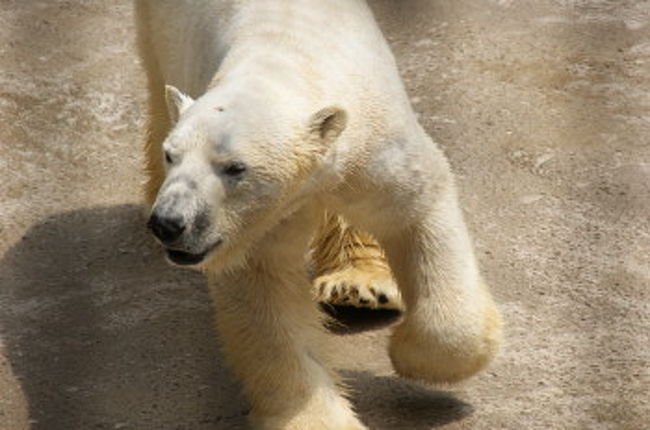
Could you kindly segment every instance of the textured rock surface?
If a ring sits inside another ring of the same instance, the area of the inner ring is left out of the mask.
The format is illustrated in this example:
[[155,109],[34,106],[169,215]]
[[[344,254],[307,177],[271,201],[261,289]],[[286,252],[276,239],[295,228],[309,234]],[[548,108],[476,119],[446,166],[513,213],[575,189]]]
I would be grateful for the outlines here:
[[[336,358],[356,392],[352,397],[365,422],[373,429],[638,429],[647,427],[650,410],[650,66],[650,2],[626,0],[376,0],[371,3],[395,51],[410,95],[426,129],[445,149],[459,177],[463,203],[485,274],[508,322],[504,350],[487,373],[455,387],[421,387],[394,378],[384,351],[388,328],[331,337],[341,354]],[[212,313],[202,279],[193,273],[168,267],[143,227],[139,199],[144,80],[134,52],[131,7],[128,1],[69,0],[37,1],[2,0],[0,11],[0,379],[0,429],[68,430],[109,429],[241,429],[248,411],[220,357],[212,328]]]

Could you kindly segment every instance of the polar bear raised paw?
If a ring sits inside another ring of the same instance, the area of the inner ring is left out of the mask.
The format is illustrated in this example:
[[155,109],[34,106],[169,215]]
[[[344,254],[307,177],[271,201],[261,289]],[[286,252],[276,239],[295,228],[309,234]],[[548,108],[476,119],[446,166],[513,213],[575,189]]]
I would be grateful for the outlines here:
[[389,271],[383,268],[367,270],[351,266],[319,276],[313,281],[317,301],[337,306],[350,306],[362,308],[377,309],[403,310],[401,296]]
[[373,236],[368,233],[351,226],[343,217],[329,212],[320,225],[312,243],[312,259],[316,275],[313,284],[314,297],[319,302],[336,306],[349,306],[361,308],[403,310],[401,295],[391,272],[383,251]]

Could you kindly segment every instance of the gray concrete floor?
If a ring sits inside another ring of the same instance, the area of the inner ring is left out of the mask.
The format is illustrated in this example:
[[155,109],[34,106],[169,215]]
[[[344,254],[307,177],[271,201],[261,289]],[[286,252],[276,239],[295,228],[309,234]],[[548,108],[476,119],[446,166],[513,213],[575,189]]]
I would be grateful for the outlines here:
[[[504,349],[488,372],[455,387],[422,387],[395,378],[384,351],[388,328],[331,336],[341,353],[336,362],[350,380],[354,402],[364,421],[373,429],[644,429],[650,426],[650,2],[641,0],[376,0],[371,3],[394,50],[414,104],[426,129],[444,148],[457,172],[464,206],[483,268],[507,321]],[[133,49],[132,11],[129,1],[69,0],[0,0],[0,430],[175,429],[196,430],[242,428],[248,410],[223,362],[212,328],[212,312],[202,278],[193,273],[169,267],[143,227],[139,198],[144,80]]]

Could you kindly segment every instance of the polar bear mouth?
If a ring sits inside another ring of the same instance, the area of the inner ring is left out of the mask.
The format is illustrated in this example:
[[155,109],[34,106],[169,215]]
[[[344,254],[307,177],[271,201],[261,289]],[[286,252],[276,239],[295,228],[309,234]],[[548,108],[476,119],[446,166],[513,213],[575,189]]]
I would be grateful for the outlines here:
[[201,263],[210,252],[219,245],[223,241],[219,240],[213,244],[209,246],[206,250],[200,253],[194,253],[186,252],[181,250],[168,248],[166,250],[167,256],[170,261],[178,265],[195,265]]
[[207,253],[194,254],[178,250],[168,249],[166,250],[169,260],[176,264],[181,265],[192,265],[197,264],[204,260]]

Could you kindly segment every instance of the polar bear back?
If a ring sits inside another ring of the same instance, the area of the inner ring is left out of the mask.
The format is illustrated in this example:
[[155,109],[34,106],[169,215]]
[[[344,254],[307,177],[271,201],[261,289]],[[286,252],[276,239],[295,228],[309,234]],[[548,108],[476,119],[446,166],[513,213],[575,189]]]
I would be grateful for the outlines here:
[[[255,71],[256,75],[273,73],[284,76],[285,84],[297,91],[309,93],[320,102],[343,104],[352,109],[359,107],[369,109],[366,100],[357,105],[362,97],[384,107],[389,104],[405,113],[411,113],[392,55],[365,2],[358,0],[167,0],[159,0],[148,4],[148,30],[154,34],[154,53],[166,83],[177,87],[194,98],[203,94],[217,70],[227,70],[231,64],[242,65],[241,57],[253,58],[267,57],[267,67]],[[284,81],[273,77],[272,82]]]

